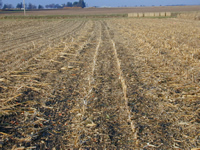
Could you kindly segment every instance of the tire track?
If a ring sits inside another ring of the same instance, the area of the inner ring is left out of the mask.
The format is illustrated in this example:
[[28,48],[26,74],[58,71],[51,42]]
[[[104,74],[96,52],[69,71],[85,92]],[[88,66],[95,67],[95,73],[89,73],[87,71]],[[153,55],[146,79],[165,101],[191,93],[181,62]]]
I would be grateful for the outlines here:
[[130,123],[132,131],[134,134],[136,140],[137,138],[137,133],[135,129],[135,127],[136,129],[135,124],[132,120],[133,117],[131,113],[131,109],[129,108],[129,104],[127,103],[129,103],[127,95],[127,87],[125,79],[123,76],[123,74],[121,68],[120,59],[119,61],[118,54],[116,48],[115,43],[112,39],[111,42],[112,40],[115,56],[115,57],[117,61],[118,70],[119,74],[119,78],[121,82],[123,90],[124,97],[125,101],[125,106],[127,111],[128,121]]
[[[80,69],[76,68],[66,71],[68,72],[63,71],[67,74],[63,74],[63,77],[58,77],[62,80],[58,80],[58,83],[55,82],[58,87],[63,87],[68,91],[65,93],[72,93],[68,95],[66,95],[67,99],[63,97],[64,100],[58,100],[55,105],[51,106],[55,109],[51,112],[53,115],[54,120],[60,121],[63,134],[54,135],[54,139],[59,137],[61,139],[59,143],[52,143],[52,146],[58,148],[61,144],[62,142],[63,147],[71,148],[74,144],[76,145],[74,141],[75,131],[71,130],[74,128],[74,123],[78,116],[77,114],[80,110],[80,98],[84,92],[83,89],[84,89],[84,85],[87,79],[83,78],[87,75],[87,71],[91,65],[92,59],[94,57],[90,57],[95,53],[94,51],[97,44],[96,43],[96,33],[95,33],[99,25],[95,23],[95,25],[92,30],[91,35],[82,47],[82,49],[77,49],[78,53],[79,54],[74,57],[69,58],[61,63],[64,64],[64,65],[71,61],[76,62],[82,62],[84,63],[80,64]],[[56,131],[60,131],[59,127],[54,127],[55,132]],[[63,112],[62,116],[57,115]],[[66,78],[70,78],[70,80],[68,79]],[[78,128],[75,130],[79,130]],[[92,44],[89,43],[94,43]]]
[[78,108],[73,109],[78,111],[75,116],[79,116],[73,121],[74,128],[71,132],[74,133],[73,143],[75,148],[106,148],[132,148],[135,143],[137,133],[135,132],[135,128],[133,122],[129,120],[131,116],[128,106],[128,100],[126,96],[126,89],[125,80],[124,80],[117,55],[117,53],[114,42],[111,38],[106,24],[104,22],[100,22],[101,24],[99,41],[96,48],[95,53],[93,57],[93,63],[91,68],[91,72],[88,79],[89,85],[88,91],[86,95],[77,104]]
[[[38,76],[38,79],[23,79],[23,77],[17,77],[17,80],[23,82],[22,87],[18,92],[28,91],[28,93],[34,93],[37,95],[32,95],[31,98],[39,106],[32,106],[40,116],[45,122],[45,126],[36,127],[39,132],[30,133],[35,123],[32,120],[26,119],[27,124],[21,125],[27,129],[22,130],[27,134],[26,137],[30,138],[27,142],[33,146],[37,145],[37,149],[40,149],[45,146],[49,148],[64,149],[68,142],[65,137],[66,136],[70,137],[71,133],[67,131],[71,130],[68,126],[73,118],[76,117],[73,113],[71,115],[70,110],[75,107],[76,101],[79,97],[78,92],[77,91],[80,83],[78,81],[84,84],[84,79],[82,78],[85,73],[85,69],[87,69],[89,62],[92,62],[92,57],[90,56],[94,54],[96,43],[96,36],[95,31],[97,27],[94,23],[90,23],[89,26],[82,28],[80,32],[73,35],[75,39],[72,44],[73,45],[83,44],[78,48],[72,51],[70,49],[65,49],[65,43],[62,42],[58,44],[64,53],[72,53],[75,55],[62,58],[60,56],[56,57],[56,50],[52,53],[55,53],[55,61],[60,63],[55,64],[54,62],[47,64],[48,63],[43,64],[43,61],[39,62],[38,66],[43,66],[49,69],[49,71],[43,70],[43,67],[37,69],[29,72]],[[66,65],[71,61],[76,62],[84,61],[84,63],[78,64],[74,69],[61,70],[62,67]],[[16,138],[20,131],[16,131],[13,137],[19,141],[23,141],[23,138]],[[27,99],[21,97],[20,102],[26,103]],[[26,105],[22,105],[23,109],[29,109]],[[23,120],[23,116],[19,116],[20,119]],[[57,72],[52,72],[52,70],[57,70]],[[17,112],[21,112],[19,107]],[[36,122],[41,122],[41,120],[37,120]],[[9,149],[5,147],[8,145],[5,145],[4,149]],[[15,80],[13,84],[17,84]],[[86,29],[86,31],[83,30]]]
[[[172,27],[169,22],[162,20],[158,20],[154,22],[154,26],[160,25],[159,31],[151,27],[151,20],[145,20],[141,21],[133,20],[123,20],[124,22],[116,26],[112,19],[109,25],[115,32],[116,47],[121,51],[118,51],[120,60],[122,60],[121,65],[123,69],[123,72],[126,77],[128,89],[129,107],[131,108],[138,133],[138,147],[145,149],[188,149],[192,147],[198,147],[198,143],[199,139],[197,138],[191,141],[188,137],[196,136],[196,133],[198,129],[198,123],[192,125],[194,129],[190,130],[178,122],[183,121],[188,121],[186,117],[184,119],[183,115],[191,111],[194,115],[198,107],[195,99],[191,104],[179,97],[181,92],[176,95],[171,94],[174,89],[169,85],[173,83],[173,80],[162,83],[156,81],[164,81],[165,77],[173,76],[174,79],[180,78],[180,87],[183,83],[187,83],[187,79],[182,79],[181,74],[176,73],[179,63],[176,62],[180,57],[184,60],[184,56],[172,53],[167,49],[160,54],[160,50],[166,48],[163,44],[162,40],[166,41],[168,35],[176,37],[177,28]],[[171,32],[166,33],[161,32],[169,28]],[[193,87],[197,86],[193,83],[189,82]],[[174,49],[179,49],[175,44]],[[149,27],[154,30],[148,31]],[[185,24],[183,28],[187,28]],[[162,96],[158,95],[162,92]],[[191,116],[194,120],[195,116]],[[183,33],[187,33],[187,30]],[[180,63],[184,64],[184,61]],[[159,71],[156,72],[157,68]],[[166,62],[171,62],[164,64]],[[184,67],[183,70],[187,68]],[[173,95],[172,97],[168,95]]]

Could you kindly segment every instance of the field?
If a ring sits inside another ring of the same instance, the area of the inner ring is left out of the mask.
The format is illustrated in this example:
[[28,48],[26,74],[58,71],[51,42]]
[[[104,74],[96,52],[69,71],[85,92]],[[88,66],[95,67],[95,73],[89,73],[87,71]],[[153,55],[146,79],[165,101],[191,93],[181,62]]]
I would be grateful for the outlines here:
[[[198,6],[169,6],[151,7],[126,7],[106,8],[93,8],[75,9],[77,8],[71,9],[66,9],[48,10],[39,10],[27,11],[27,15],[32,16],[40,16],[42,15],[47,16],[65,15],[76,15],[80,16],[81,15],[91,15],[94,17],[93,15],[110,15],[112,14],[119,15],[137,12],[172,12],[176,13],[183,12],[187,12],[200,11],[200,5],[196,5]],[[11,15],[18,16],[23,15],[23,11],[0,11],[0,15]]]
[[3,150],[10,149],[16,150],[27,149],[123,149],[188,149],[200,147],[200,45],[200,22],[195,20],[172,18],[159,19],[155,18],[112,18],[110,19],[44,19],[0,20],[0,146]]

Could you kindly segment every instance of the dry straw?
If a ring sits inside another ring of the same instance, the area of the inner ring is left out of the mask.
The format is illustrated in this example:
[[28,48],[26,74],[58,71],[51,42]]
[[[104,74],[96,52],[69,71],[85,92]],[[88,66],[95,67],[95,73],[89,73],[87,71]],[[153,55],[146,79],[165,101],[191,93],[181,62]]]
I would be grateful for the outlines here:
[[[199,87],[199,69],[200,65],[199,60],[199,36],[200,32],[199,27],[199,22],[184,20],[173,19],[161,20],[149,20],[146,19],[142,20],[132,19],[128,20],[120,20],[120,24],[116,23],[119,21],[110,21],[110,23],[114,30],[120,32],[119,35],[123,35],[124,38],[119,39],[119,43],[123,43],[123,50],[127,59],[123,58],[123,54],[118,57],[122,58],[121,63],[123,67],[130,63],[133,68],[126,69],[124,72],[132,77],[125,77],[131,79],[126,83],[129,91],[131,91],[131,87],[133,87],[134,83],[138,86],[137,94],[142,97],[141,101],[147,105],[143,106],[153,110],[149,111],[141,107],[140,110],[148,115],[152,111],[157,110],[157,114],[153,115],[158,117],[157,123],[161,122],[166,118],[171,125],[167,128],[177,134],[177,138],[183,143],[178,145],[178,140],[173,140],[165,139],[175,144],[174,148],[180,148],[187,149],[190,147],[198,147],[198,141],[196,133],[199,131],[198,123],[199,105],[198,103],[200,94]],[[152,122],[145,118],[141,118],[138,124],[150,127],[148,130],[144,129],[140,135],[140,145],[143,140],[154,139],[156,140],[159,136],[163,138],[159,132],[159,128]],[[156,144],[152,143],[143,144],[144,147],[149,147],[160,146],[164,149],[170,146],[157,142]],[[153,132],[158,135],[145,137],[143,134]],[[158,107],[152,107],[153,101],[159,104]],[[134,75],[138,75],[136,80],[140,83],[131,82],[131,80],[135,81]],[[179,127],[181,127],[183,132],[179,133]],[[129,93],[128,97],[134,97]],[[158,114],[166,114],[163,117]],[[134,74],[130,74],[132,69]],[[113,27],[112,24],[118,24]]]
[[189,13],[190,12],[186,13],[181,13],[177,15],[178,18],[187,19],[196,20],[200,20],[200,12],[195,12]]

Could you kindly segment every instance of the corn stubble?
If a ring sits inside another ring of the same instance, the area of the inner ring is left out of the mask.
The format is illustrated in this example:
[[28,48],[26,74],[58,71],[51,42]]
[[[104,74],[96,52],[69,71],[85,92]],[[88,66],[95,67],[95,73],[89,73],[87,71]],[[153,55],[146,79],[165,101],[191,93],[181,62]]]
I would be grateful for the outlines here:
[[183,13],[178,14],[177,17],[183,19],[197,20],[200,20],[200,13],[198,10],[197,12],[193,12]]
[[[31,21],[3,21],[0,25],[0,55],[0,102],[0,148],[5,149],[68,149],[72,148],[87,149],[167,149],[194,149],[200,146],[199,90],[200,75],[198,70],[200,66],[200,22],[183,19],[111,19],[94,21],[89,20],[79,21],[75,20]],[[23,32],[28,33],[23,36]]]

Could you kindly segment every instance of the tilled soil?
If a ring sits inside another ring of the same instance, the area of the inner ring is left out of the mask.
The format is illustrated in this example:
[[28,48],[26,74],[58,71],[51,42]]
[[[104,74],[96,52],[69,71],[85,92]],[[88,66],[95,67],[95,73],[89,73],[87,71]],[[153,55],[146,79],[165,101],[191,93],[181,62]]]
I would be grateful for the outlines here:
[[[109,20],[91,20],[71,21],[61,20],[47,21],[43,20],[30,22],[36,25],[26,26],[27,22],[16,21],[15,25],[6,23],[1,24],[0,31],[3,33],[0,38],[0,69],[0,98],[1,102],[0,111],[0,145],[2,149],[85,149],[189,149],[200,146],[199,127],[199,112],[198,79],[196,71],[193,71],[193,81],[189,70],[186,78],[176,83],[177,79],[181,77],[181,73],[170,71],[176,66],[182,72],[190,66],[178,65],[183,57],[183,65],[187,59],[199,66],[197,59],[189,59],[188,51],[183,49],[177,57],[177,62],[169,51],[178,49],[183,43],[180,39],[184,41],[188,48],[195,49],[195,57],[199,48],[198,41],[198,35],[192,36],[188,25],[193,23],[193,29],[196,33],[200,32],[198,22],[168,19],[164,20],[158,19],[113,19]],[[168,29],[167,24],[171,26],[171,31],[165,38],[158,30]],[[185,42],[185,37],[189,37],[194,43]],[[181,35],[174,32],[186,28]],[[159,29],[153,31],[153,28],[159,25]],[[176,30],[175,22],[181,29]],[[18,29],[19,25],[25,28]],[[170,41],[173,35],[174,42]],[[167,44],[162,37],[167,39]],[[173,61],[174,66],[169,64]],[[160,41],[155,40],[160,37]],[[183,91],[182,86],[186,86]]]

